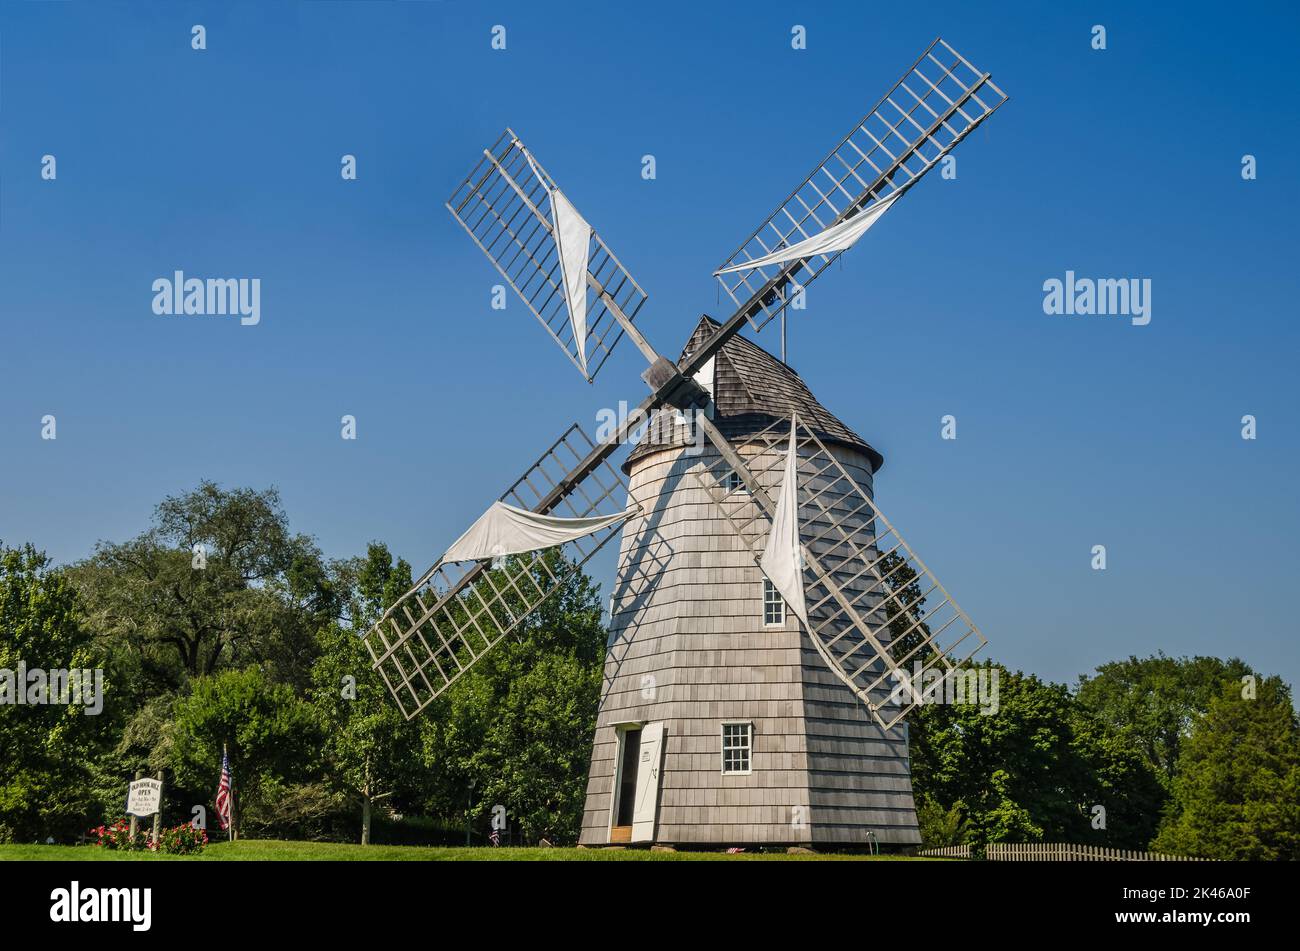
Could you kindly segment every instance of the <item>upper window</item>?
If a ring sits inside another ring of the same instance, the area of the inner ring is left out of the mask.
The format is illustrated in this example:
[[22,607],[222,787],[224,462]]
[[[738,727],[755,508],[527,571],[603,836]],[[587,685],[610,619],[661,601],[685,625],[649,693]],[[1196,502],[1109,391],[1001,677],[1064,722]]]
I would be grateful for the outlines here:
[[785,625],[785,602],[780,593],[770,579],[763,577],[763,620],[765,626]]
[[750,773],[752,755],[752,724],[748,722],[742,723],[722,723],[722,773]]
[[744,485],[743,481],[739,474],[734,469],[728,471],[725,481],[726,491],[730,493],[743,489]]

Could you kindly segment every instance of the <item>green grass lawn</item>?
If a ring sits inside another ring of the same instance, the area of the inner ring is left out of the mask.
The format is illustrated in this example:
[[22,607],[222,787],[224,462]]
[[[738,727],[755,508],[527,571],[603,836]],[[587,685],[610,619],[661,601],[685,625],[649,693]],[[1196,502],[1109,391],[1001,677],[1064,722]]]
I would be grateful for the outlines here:
[[468,860],[509,861],[808,861],[914,860],[899,856],[833,855],[789,855],[782,853],[746,853],[731,855],[719,852],[653,852],[642,849],[509,848],[472,847],[364,846],[347,844],[270,840],[244,840],[211,844],[200,856],[174,856],[108,851],[92,846],[26,845],[0,845],[0,861],[250,861],[263,860],[286,861],[464,861]]

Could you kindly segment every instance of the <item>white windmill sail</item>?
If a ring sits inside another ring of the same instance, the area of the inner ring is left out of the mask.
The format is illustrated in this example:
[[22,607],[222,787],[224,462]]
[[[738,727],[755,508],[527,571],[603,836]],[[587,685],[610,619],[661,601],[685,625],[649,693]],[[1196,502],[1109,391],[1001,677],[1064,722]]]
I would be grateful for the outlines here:
[[585,379],[592,381],[625,334],[640,348],[645,345],[638,330],[630,327],[648,296],[594,228],[575,208],[548,172],[511,130],[506,129],[449,197],[446,207],[545,331]]
[[765,550],[759,560],[762,570],[779,592],[792,612],[807,626],[808,616],[804,593],[802,560],[798,519],[798,491],[796,431],[795,422],[792,417],[790,438],[775,514]]
[[541,550],[566,543],[600,531],[626,519],[634,509],[607,516],[572,518],[543,515],[497,501],[444,553],[443,560],[449,562],[489,559]]
[[586,277],[589,263],[590,241],[593,229],[558,187],[550,188],[534,162],[530,153],[520,145],[532,171],[547,192],[550,202],[554,237],[558,253],[562,282],[579,364],[583,374],[587,375],[586,343],[587,331],[587,286]]
[[808,238],[764,256],[718,270],[715,275],[729,273],[846,250],[858,241],[896,200],[902,193],[898,191],[872,205],[865,210]]
[[587,275],[592,228],[558,188],[550,191],[552,215],[567,304],[579,362],[584,375],[587,371],[586,350],[587,322]]

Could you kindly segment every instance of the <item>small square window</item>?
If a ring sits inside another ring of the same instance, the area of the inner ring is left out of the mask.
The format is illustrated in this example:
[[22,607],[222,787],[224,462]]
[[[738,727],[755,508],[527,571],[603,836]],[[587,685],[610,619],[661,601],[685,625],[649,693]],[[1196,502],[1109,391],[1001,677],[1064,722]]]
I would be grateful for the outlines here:
[[780,593],[770,579],[763,577],[763,621],[765,626],[772,626],[785,625],[785,602]]
[[744,489],[744,484],[740,475],[734,470],[729,470],[725,479],[726,492],[729,494]]
[[722,723],[722,760],[721,769],[722,773],[751,773],[752,738],[752,724],[748,722],[743,723]]

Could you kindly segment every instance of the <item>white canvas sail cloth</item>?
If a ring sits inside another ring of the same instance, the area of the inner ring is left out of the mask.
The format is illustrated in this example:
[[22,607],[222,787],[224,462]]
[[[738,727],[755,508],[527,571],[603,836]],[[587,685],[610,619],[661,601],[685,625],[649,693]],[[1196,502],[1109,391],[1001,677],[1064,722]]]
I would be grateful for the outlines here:
[[634,512],[635,508],[609,516],[570,518],[542,515],[497,501],[444,553],[443,561],[450,562],[490,559],[540,550],[563,544],[594,533],[623,521]]
[[796,431],[795,421],[792,417],[790,438],[778,500],[777,509],[769,535],[766,548],[759,560],[762,570],[782,596],[790,610],[808,627],[808,620],[803,581],[803,566],[798,519],[798,489]]
[[552,213],[566,299],[578,360],[584,376],[587,372],[585,347],[587,332],[587,275],[592,228],[562,192],[555,188],[550,193]]
[[587,273],[589,264],[590,244],[593,229],[561,191],[548,186],[527,150],[520,146],[534,174],[548,193],[550,204],[554,238],[557,248],[564,294],[575,344],[576,354],[582,373],[587,376],[586,342],[587,332]]
[[846,250],[854,244],[865,234],[902,193],[896,192],[888,197],[878,201],[867,209],[804,240],[766,255],[721,269],[715,275],[734,272]]

